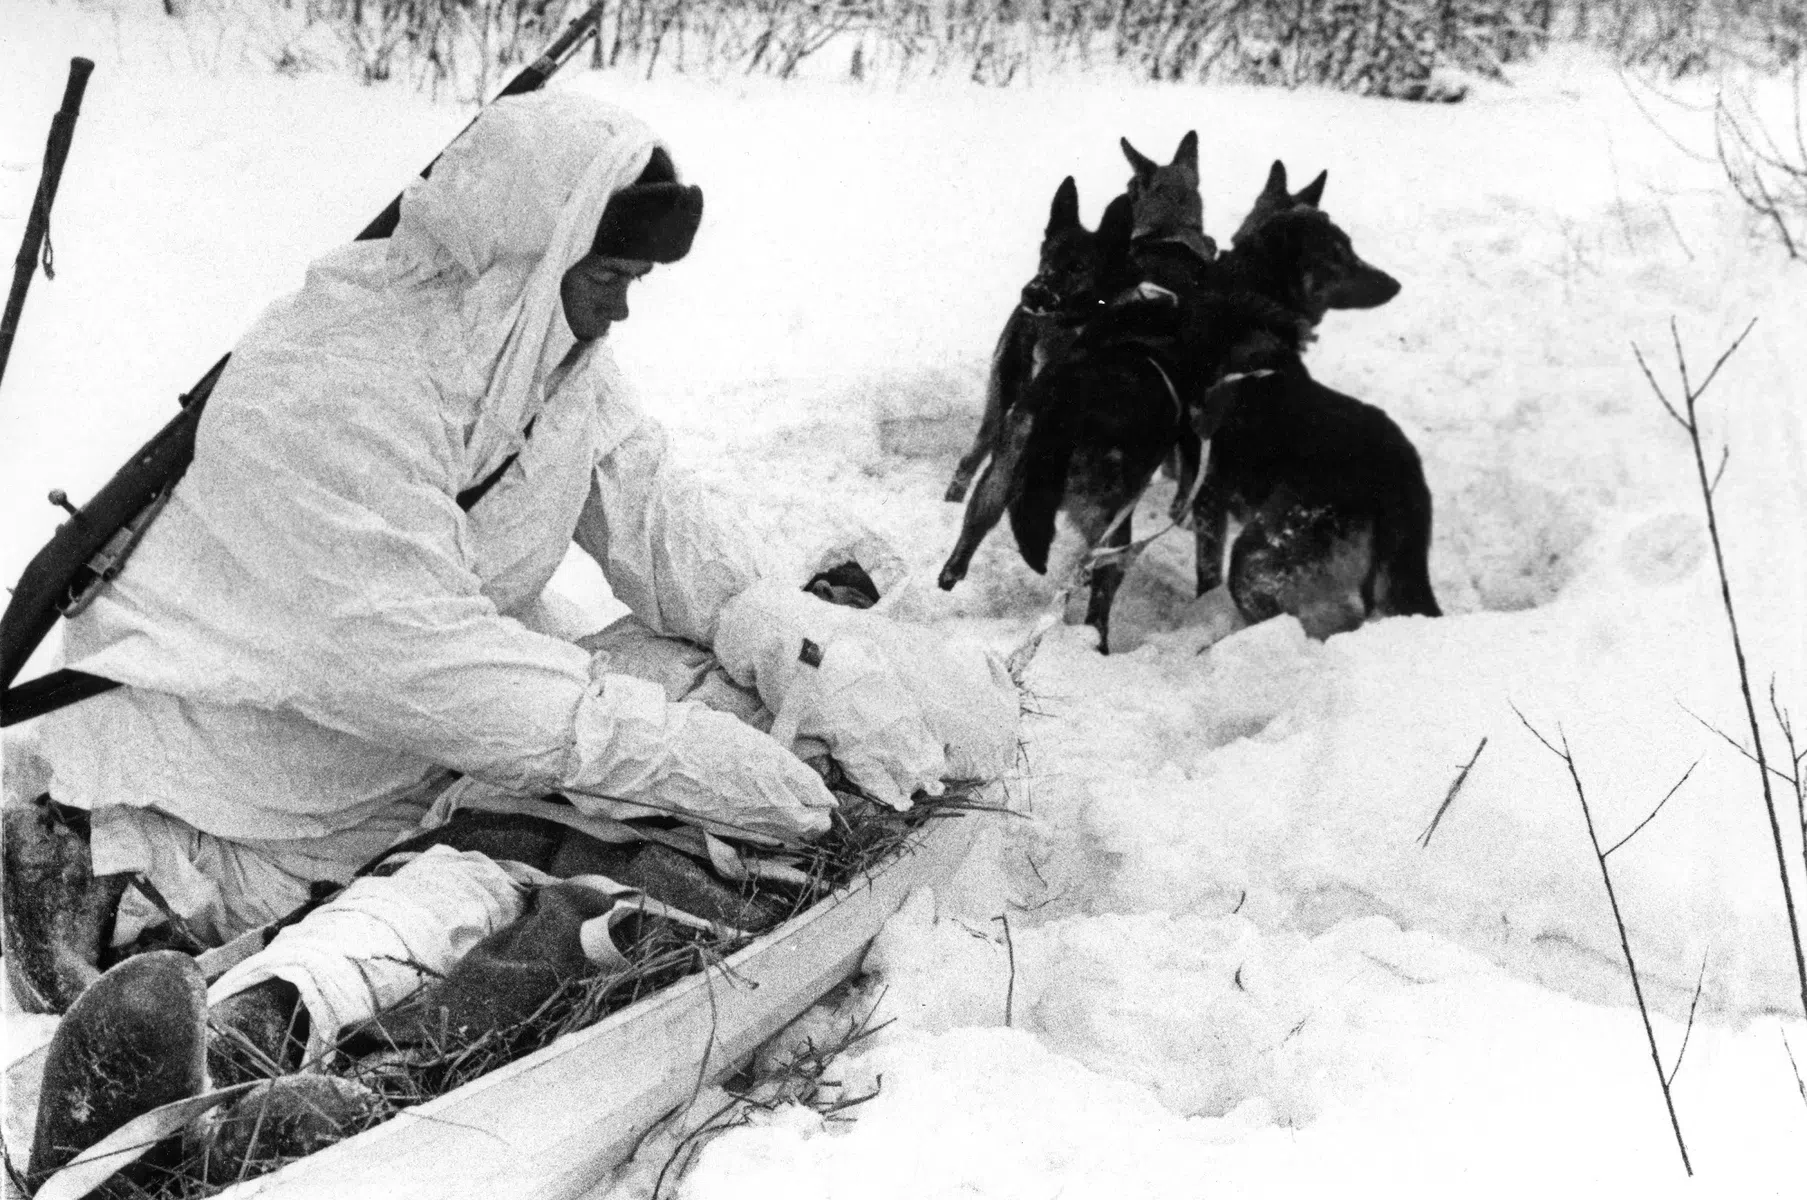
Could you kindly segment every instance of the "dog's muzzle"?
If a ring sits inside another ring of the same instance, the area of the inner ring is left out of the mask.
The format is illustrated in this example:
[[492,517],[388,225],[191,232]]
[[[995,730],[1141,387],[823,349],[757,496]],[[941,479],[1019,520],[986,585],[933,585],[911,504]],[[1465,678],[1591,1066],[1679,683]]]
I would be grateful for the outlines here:
[[1034,316],[1045,316],[1060,307],[1060,298],[1052,289],[1038,279],[1032,281],[1023,288],[1020,301],[1021,308],[1028,314]]

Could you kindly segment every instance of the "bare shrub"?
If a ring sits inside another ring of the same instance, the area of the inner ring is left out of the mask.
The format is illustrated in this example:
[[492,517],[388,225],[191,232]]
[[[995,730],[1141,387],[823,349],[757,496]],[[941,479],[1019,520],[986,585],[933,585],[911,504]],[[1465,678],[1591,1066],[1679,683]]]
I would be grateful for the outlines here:
[[1793,260],[1807,259],[1807,138],[1804,134],[1803,107],[1803,83],[1807,73],[1807,57],[1796,61],[1791,73],[1792,95],[1791,116],[1781,126],[1760,116],[1750,91],[1744,87],[1720,91],[1713,109],[1715,151],[1726,178],[1739,197],[1775,237]]
[[1807,14],[1798,0],[1554,0],[1550,19],[1551,35],[1597,45],[1609,51],[1621,65],[1659,73],[1673,79],[1710,72],[1730,65],[1789,66],[1807,53]]

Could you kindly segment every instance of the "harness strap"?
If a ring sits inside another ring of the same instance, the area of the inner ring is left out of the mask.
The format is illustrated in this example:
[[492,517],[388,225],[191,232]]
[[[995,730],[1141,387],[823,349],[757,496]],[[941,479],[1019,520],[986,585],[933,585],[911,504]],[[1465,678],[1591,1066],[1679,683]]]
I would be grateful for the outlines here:
[[1174,406],[1176,418],[1184,418],[1184,406],[1176,387],[1169,375],[1153,355],[1146,355],[1146,359],[1160,377]]

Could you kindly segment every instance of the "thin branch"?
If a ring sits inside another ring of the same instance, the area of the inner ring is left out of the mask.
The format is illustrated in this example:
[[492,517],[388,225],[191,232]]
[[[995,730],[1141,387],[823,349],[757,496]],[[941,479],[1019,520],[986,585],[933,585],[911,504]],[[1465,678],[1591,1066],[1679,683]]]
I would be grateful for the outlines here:
[[1418,841],[1421,848],[1427,848],[1436,828],[1452,803],[1489,740],[1486,736],[1483,736],[1470,759],[1460,770],[1447,792],[1445,797],[1428,826]]
[[1601,850],[1597,834],[1578,769],[1565,735],[1558,726],[1562,747],[1559,751],[1513,704],[1512,709],[1526,729],[1565,764],[1581,807],[1589,839],[1600,869],[1646,1035],[1654,1068],[1658,1079],[1685,1171],[1692,1177],[1692,1167],[1672,1099],[1668,1074],[1664,1070],[1622,914],[1611,878],[1606,856]]
[[1633,342],[1634,356],[1644,374],[1647,381],[1655,393],[1663,408],[1674,421],[1686,431],[1690,425],[1680,414],[1668,398],[1645,360],[1640,348]]
[[1802,836],[1803,853],[1807,856],[1807,777],[1803,776],[1803,760],[1807,758],[1807,747],[1799,747],[1788,711],[1781,706],[1777,697],[1775,679],[1772,674],[1769,691],[1771,711],[1782,733],[1790,762],[1790,773],[1782,776],[1790,785],[1797,803],[1797,816]]
[[1690,415],[1692,415],[1692,403],[1698,395],[1691,386],[1685,357],[1681,345],[1677,320],[1673,315],[1669,321],[1677,362],[1683,395],[1690,404]]
[[1007,951],[1009,972],[1005,1005],[1005,1024],[1007,1028],[1013,1026],[1013,1012],[1014,990],[1016,979],[1016,964],[1012,933],[1007,912],[993,919],[1002,923],[1005,943]]
[[1785,1029],[1779,1029],[1780,1033],[1796,1084],[1804,1105],[1807,1105],[1807,1082],[1804,1082],[1800,1070],[1792,1053],[1792,1049],[1787,1039]]
[[[1678,705],[1686,713],[1705,728],[1719,737],[1754,765],[1758,761],[1751,751],[1722,730],[1708,722],[1690,710],[1684,705]],[[1766,769],[1785,781],[1793,784],[1793,778],[1774,766],[1766,764]]]
[[1704,985],[1704,977],[1708,956],[1704,954],[1694,994],[1691,1003],[1682,1041],[1666,1081],[1671,1086],[1680,1069],[1689,1043],[1697,1009]]
[[[1698,389],[1688,391],[1688,398],[1690,409],[1698,402],[1714,381],[1720,370],[1733,353],[1740,347],[1754,328],[1758,319],[1753,317],[1740,333],[1720,355]],[[1684,359],[1681,363],[1681,374],[1686,388],[1687,373]],[[1680,355],[1679,337],[1677,333],[1677,350]],[[1672,318],[1672,330],[1674,327],[1674,319]]]
[[1652,821],[1671,798],[1687,780],[1700,761],[1696,760],[1662,799],[1646,818],[1605,852],[1608,856],[1628,842]]

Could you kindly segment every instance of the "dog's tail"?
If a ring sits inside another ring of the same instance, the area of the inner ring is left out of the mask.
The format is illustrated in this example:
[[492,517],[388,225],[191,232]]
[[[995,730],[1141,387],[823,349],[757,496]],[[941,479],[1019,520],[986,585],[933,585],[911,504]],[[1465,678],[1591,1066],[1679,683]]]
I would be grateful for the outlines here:
[[1032,374],[1035,331],[1020,306],[1013,309],[1002,331],[992,357],[981,424],[970,449],[961,458],[944,496],[946,502],[957,503],[963,501],[975,474],[998,440],[1002,421]]
[[1036,419],[1032,411],[1020,406],[1003,415],[1001,431],[991,459],[980,476],[965,510],[959,538],[937,579],[940,589],[950,590],[965,577],[977,548],[1022,491],[1025,461]]

